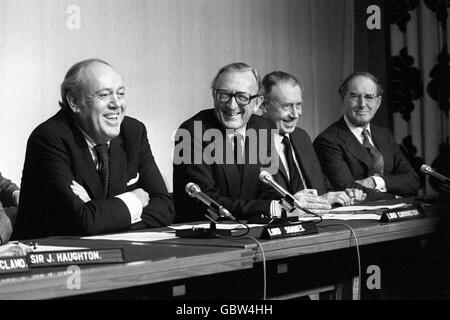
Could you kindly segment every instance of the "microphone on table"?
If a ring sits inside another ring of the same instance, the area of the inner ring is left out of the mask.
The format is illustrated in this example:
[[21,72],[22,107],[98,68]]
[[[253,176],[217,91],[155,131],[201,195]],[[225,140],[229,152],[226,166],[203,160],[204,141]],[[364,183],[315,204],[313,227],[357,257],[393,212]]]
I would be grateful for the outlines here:
[[310,211],[302,206],[294,197],[294,196],[287,191],[279,184],[274,180],[272,175],[266,171],[262,171],[259,175],[259,179],[264,183],[269,185],[282,195],[290,205],[294,206],[299,209],[309,213]]
[[229,219],[235,221],[237,220],[228,210],[207,195],[207,194],[203,193],[198,185],[192,182],[190,182],[185,186],[185,190],[187,194],[191,197],[199,199],[201,201],[209,207],[213,211],[218,213],[219,217]]
[[439,173],[429,166],[424,164],[420,167],[420,171],[425,174],[427,174],[441,181],[446,183],[450,183],[450,179]]

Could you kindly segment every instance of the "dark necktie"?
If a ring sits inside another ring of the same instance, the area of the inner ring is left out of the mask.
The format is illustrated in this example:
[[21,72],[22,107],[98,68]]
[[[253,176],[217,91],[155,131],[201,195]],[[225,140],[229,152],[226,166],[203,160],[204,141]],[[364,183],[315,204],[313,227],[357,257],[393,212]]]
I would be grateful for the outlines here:
[[98,168],[98,172],[102,181],[103,186],[104,190],[104,197],[107,198],[108,189],[109,177],[109,158],[108,145],[106,144],[99,144],[94,147],[95,152],[96,150],[98,163],[99,164]]
[[383,176],[384,170],[384,162],[383,157],[379,150],[374,146],[370,143],[369,136],[370,138],[370,133],[368,129],[364,128],[362,132],[363,138],[364,136],[363,144],[369,151],[373,158],[374,162],[373,169],[372,167],[373,173],[371,174],[379,176]]
[[290,178],[290,191],[291,193],[295,193],[299,191],[304,189],[304,185],[302,181],[302,178],[298,169],[295,163],[292,150],[292,146],[288,137],[284,136],[282,140],[282,142],[285,147],[285,154],[287,162],[289,169],[288,167]]
[[234,150],[234,157],[235,163],[238,167],[239,170],[242,171],[242,167],[244,163],[242,142],[243,138],[242,135],[238,134],[235,134],[233,138]]

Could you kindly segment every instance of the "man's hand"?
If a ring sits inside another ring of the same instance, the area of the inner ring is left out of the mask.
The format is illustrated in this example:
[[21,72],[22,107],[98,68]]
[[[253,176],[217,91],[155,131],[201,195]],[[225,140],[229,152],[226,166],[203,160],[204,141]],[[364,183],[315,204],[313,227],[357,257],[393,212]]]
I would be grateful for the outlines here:
[[348,206],[356,204],[361,202],[365,200],[367,196],[365,193],[360,190],[356,189],[346,189],[345,191],[333,192],[329,192],[321,196],[322,197],[327,200],[330,204],[330,205],[337,204],[344,206]]
[[300,191],[293,195],[296,200],[306,209],[310,210],[313,214],[322,215],[328,212],[331,208],[330,204],[326,199],[322,198],[317,195],[317,190],[313,189],[305,189]]
[[361,180],[356,180],[355,183],[357,183],[367,188],[374,189],[376,188],[375,180],[373,178],[369,177]]
[[72,183],[70,186],[72,190],[72,192],[76,195],[85,203],[89,201],[91,201],[91,199],[84,187],[79,184],[75,181],[72,181]]
[[368,195],[361,190],[359,189],[345,189],[345,192],[351,200],[351,205],[357,204],[361,203],[365,201]]
[[330,205],[337,204],[344,206],[348,206],[351,205],[351,200],[350,198],[345,191],[340,191],[336,192],[329,192],[325,194],[322,195],[321,198],[325,199]]
[[146,207],[148,205],[150,198],[149,199],[149,194],[141,188],[134,189],[136,190],[130,191],[135,195],[136,195],[139,200],[141,201],[142,205],[142,207]]

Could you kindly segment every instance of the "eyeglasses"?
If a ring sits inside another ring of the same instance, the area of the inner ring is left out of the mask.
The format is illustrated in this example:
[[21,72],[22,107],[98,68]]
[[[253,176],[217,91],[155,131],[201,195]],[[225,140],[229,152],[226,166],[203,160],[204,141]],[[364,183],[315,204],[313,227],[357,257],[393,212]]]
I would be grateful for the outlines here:
[[252,95],[248,93],[244,92],[234,92],[234,93],[230,91],[218,89],[215,89],[214,92],[215,99],[221,103],[227,103],[232,99],[230,98],[234,97],[236,102],[239,106],[244,106],[248,105],[251,101],[253,99],[259,96],[259,95]]
[[358,92],[349,92],[348,95],[349,99],[355,101],[356,101],[362,98],[368,102],[371,102],[378,98],[381,95],[375,94],[362,94]]

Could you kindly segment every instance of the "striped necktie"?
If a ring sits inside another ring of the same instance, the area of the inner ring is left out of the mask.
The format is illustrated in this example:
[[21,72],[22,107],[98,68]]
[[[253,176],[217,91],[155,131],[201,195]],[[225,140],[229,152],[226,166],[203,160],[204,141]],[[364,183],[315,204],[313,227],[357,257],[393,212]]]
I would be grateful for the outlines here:
[[373,158],[374,162],[371,175],[383,176],[384,170],[384,162],[383,157],[381,153],[375,146],[370,143],[370,133],[368,129],[364,128],[362,132],[363,138],[364,138],[363,142],[363,146],[368,149]]

